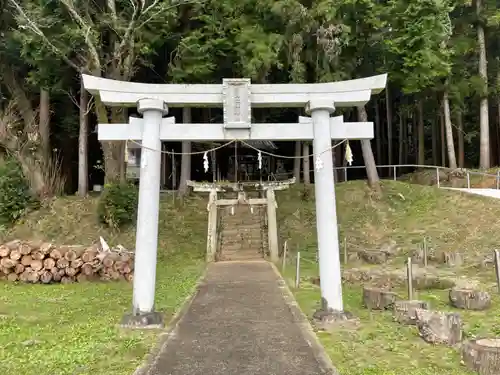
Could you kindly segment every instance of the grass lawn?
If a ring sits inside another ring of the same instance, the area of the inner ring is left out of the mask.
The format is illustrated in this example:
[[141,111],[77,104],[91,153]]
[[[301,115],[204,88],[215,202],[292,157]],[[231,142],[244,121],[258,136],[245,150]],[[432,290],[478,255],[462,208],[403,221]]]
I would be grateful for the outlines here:
[[[131,310],[132,296],[132,285],[124,282],[88,283],[65,285],[34,285],[0,282],[0,372],[24,375],[130,375],[156,342],[158,331],[142,332],[118,328],[122,315]],[[206,201],[196,197],[182,205],[172,202],[171,197],[162,203],[160,218],[159,259],[157,274],[156,309],[165,313],[167,322],[191,293],[204,267],[203,263],[206,229]],[[91,244],[101,235],[112,244],[120,244],[133,249],[135,232],[134,227],[119,233],[110,232],[96,224],[95,216],[95,198],[84,199],[69,197],[56,200],[39,212],[35,212],[9,233],[4,234],[4,238],[43,238],[61,244]]]
[[[476,312],[454,309],[448,305],[448,290],[419,291],[416,298],[430,301],[432,310],[457,311],[462,316],[465,337],[500,336],[500,299],[494,286],[494,271],[489,268],[480,272],[467,264],[486,254],[499,245],[498,232],[500,225],[500,201],[450,192],[433,188],[388,181],[383,181],[383,197],[376,197],[364,188],[364,181],[354,181],[337,186],[337,200],[341,237],[348,237],[350,251],[357,249],[375,249],[392,238],[400,247],[400,252],[391,266],[400,266],[408,253],[420,243],[424,234],[429,240],[432,251],[464,251],[466,263],[463,268],[453,269],[435,266],[448,274],[455,271],[457,275],[478,276],[493,297],[492,307],[485,312]],[[345,310],[353,313],[359,320],[357,324],[341,324],[331,333],[319,332],[319,337],[334,364],[342,375],[473,375],[461,363],[459,349],[425,343],[418,335],[418,328],[401,325],[393,321],[391,312],[372,312],[362,307],[362,284],[345,282],[343,286]],[[310,317],[319,306],[320,288],[310,282],[310,278],[318,275],[318,268],[315,263],[316,247],[316,235],[313,193],[298,189],[278,193],[280,229],[283,239],[288,239],[292,259],[294,251],[301,250],[301,288],[293,288],[295,268],[291,263],[286,269],[285,276],[301,308]],[[404,288],[395,290],[403,298],[407,297]],[[373,267],[387,268],[387,264]],[[360,265],[351,263],[346,268]]]
[[[318,336],[338,371],[343,375],[399,375],[403,374],[422,375],[472,375],[476,373],[467,370],[461,363],[460,353],[459,349],[438,345],[427,344],[419,337],[417,328],[413,326],[405,326],[393,321],[391,312],[370,311],[362,307],[362,285],[343,283],[344,308],[360,320],[357,324],[340,325],[330,333],[319,332]],[[490,291],[493,297],[493,306],[485,312],[477,312],[454,309],[448,305],[448,292],[443,290],[420,291],[416,298],[429,301],[433,310],[460,312],[464,325],[464,337],[496,336],[500,335],[500,299],[494,290]],[[300,306],[306,315],[310,317],[319,306],[320,294],[319,287],[309,282],[310,277],[318,275],[317,266],[303,262],[301,269],[301,288],[294,289],[294,267],[288,266],[285,276]],[[397,290],[403,298],[406,294],[405,290]]]

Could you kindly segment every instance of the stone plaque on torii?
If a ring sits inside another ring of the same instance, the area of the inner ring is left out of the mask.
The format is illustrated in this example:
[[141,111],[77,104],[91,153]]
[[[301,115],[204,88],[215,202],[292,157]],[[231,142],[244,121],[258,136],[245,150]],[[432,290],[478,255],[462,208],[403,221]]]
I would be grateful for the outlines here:
[[[222,84],[149,84],[125,82],[83,75],[84,88],[92,94],[99,96],[104,104],[112,106],[136,106],[142,118],[131,117],[128,124],[98,124],[98,139],[104,141],[117,141],[132,140],[141,143],[143,148],[141,158],[136,243],[135,270],[133,290],[133,314],[136,322],[152,323],[159,317],[154,311],[161,161],[161,141],[202,141],[259,140],[282,141],[313,140],[314,159],[320,159],[322,167],[314,170],[315,184],[316,211],[322,309],[328,313],[343,313],[340,260],[331,143],[332,139],[372,139],[374,135],[372,122],[345,123],[342,116],[330,117],[336,107],[349,107],[365,105],[373,94],[381,92],[386,86],[387,74],[367,78],[338,82],[310,84],[251,84],[250,79],[224,79]],[[225,121],[221,124],[176,124],[174,117],[166,117],[169,107],[223,107]],[[297,123],[260,124],[251,122],[251,107],[305,107],[310,118],[300,117]]]

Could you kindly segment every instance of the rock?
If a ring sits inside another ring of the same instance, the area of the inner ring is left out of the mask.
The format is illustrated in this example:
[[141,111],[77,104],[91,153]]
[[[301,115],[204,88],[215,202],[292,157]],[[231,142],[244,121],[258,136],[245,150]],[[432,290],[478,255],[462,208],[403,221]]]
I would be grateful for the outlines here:
[[391,309],[398,298],[397,294],[386,289],[368,287],[364,286],[363,289],[363,303],[366,308],[373,310],[380,310]]
[[462,357],[465,364],[468,368],[476,372],[480,375],[496,375],[500,374],[500,338],[483,338],[481,339],[471,340],[464,343],[462,347]]
[[451,305],[457,308],[469,310],[484,310],[488,309],[491,305],[491,297],[488,293],[484,291],[480,291],[472,289],[462,288],[455,287],[450,290],[449,294],[449,298]]
[[311,277],[310,280],[310,282],[314,285],[320,286],[320,277]]
[[397,254],[399,250],[399,249],[395,241],[392,240],[387,243],[385,243],[381,246],[380,251],[381,252],[387,255],[387,257],[389,257]]
[[451,288],[455,286],[455,282],[453,280],[439,277],[435,275],[422,273],[424,274],[418,274],[413,276],[413,285],[416,290],[443,290]]
[[442,263],[443,263],[451,267],[457,267],[462,265],[463,263],[462,255],[458,252],[443,252],[441,256],[442,256]]
[[387,254],[382,252],[376,251],[359,250],[358,253],[359,258],[368,263],[373,264],[382,264],[386,262],[388,258]]
[[428,310],[430,307],[428,302],[416,300],[407,301],[401,300],[403,301],[397,301],[394,303],[393,314],[395,321],[396,321],[402,324],[415,325],[416,323],[416,309],[421,309]]
[[426,342],[434,344],[441,344],[454,345],[460,342],[462,338],[462,324],[460,316],[455,313],[448,313],[433,311],[422,309],[415,309],[416,324],[420,335]]

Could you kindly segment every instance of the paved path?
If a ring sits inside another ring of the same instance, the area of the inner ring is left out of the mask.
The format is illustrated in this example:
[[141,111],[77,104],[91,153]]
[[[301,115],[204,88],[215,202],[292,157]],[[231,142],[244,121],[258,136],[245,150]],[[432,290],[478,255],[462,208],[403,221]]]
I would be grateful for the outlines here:
[[472,194],[480,195],[495,198],[500,199],[500,190],[496,189],[480,188],[469,188],[471,189],[465,188],[447,188],[445,189],[460,191]]
[[334,374],[332,369],[328,370],[328,361],[324,360],[321,349],[311,335],[287,291],[280,286],[282,280],[267,262],[230,262],[210,264],[206,276],[190,306],[162,347],[146,373],[150,375],[305,375]]

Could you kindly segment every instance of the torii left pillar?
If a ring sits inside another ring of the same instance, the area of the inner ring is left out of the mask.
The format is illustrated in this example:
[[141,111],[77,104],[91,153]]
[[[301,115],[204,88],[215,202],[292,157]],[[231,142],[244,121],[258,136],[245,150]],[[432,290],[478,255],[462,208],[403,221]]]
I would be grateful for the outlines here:
[[133,287],[133,311],[122,319],[122,324],[127,326],[148,327],[163,326],[163,318],[161,314],[154,311],[157,257],[159,211],[161,167],[161,149],[160,130],[162,119],[168,112],[168,108],[165,102],[155,99],[142,99],[137,102],[138,112],[143,115],[143,127],[139,190],[139,199],[137,219],[136,240]]

